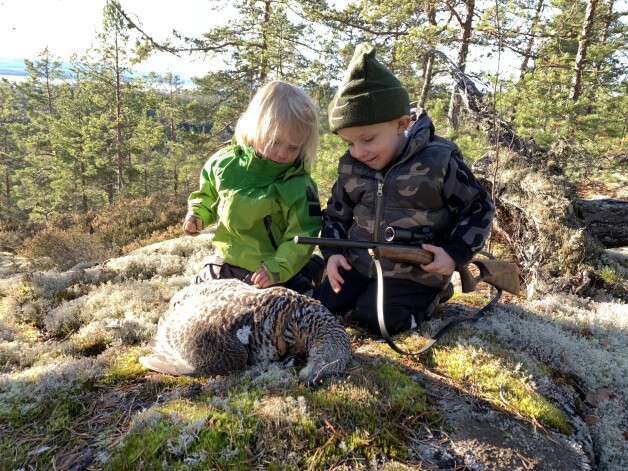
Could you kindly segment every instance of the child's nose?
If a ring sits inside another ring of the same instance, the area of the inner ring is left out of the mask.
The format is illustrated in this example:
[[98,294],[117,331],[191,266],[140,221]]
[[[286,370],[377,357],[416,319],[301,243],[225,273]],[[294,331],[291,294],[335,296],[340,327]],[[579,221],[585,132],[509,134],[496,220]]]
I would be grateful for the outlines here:
[[367,152],[366,148],[364,146],[358,145],[354,145],[351,153],[352,153],[353,157],[354,157],[359,160],[364,157],[366,156]]

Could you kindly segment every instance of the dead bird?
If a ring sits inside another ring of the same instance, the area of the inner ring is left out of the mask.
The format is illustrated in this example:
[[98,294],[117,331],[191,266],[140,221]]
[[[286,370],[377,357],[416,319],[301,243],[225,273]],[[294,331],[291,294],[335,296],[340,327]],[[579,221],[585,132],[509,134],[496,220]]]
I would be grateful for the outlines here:
[[156,334],[149,344],[154,353],[138,359],[144,367],[158,372],[175,375],[202,376],[225,375],[265,361],[281,360],[289,355],[307,358],[307,365],[299,372],[299,380],[308,385],[314,385],[330,377],[342,376],[351,358],[351,342],[349,336],[334,315],[318,301],[283,287],[260,289],[235,279],[222,279],[193,284],[176,293],[170,301],[169,310],[160,318]]

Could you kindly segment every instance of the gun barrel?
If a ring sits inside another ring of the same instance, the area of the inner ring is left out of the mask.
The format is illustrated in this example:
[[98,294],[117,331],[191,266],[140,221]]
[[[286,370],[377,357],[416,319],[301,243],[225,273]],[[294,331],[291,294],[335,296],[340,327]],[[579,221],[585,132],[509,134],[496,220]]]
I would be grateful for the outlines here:
[[294,241],[295,243],[300,244],[316,245],[330,247],[359,248],[363,248],[367,249],[376,247],[382,243],[361,241],[355,241],[346,239],[324,238],[300,236],[295,236]]
[[331,247],[372,249],[375,256],[379,258],[383,258],[401,263],[421,265],[419,264],[430,264],[433,260],[433,255],[429,252],[422,250],[416,245],[359,241],[344,239],[326,238],[306,237],[296,236],[293,241],[298,244],[307,244]]
[[416,245],[382,242],[358,241],[346,239],[324,238],[301,236],[294,236],[294,242],[298,244],[318,245],[328,247],[355,248],[374,249],[385,250],[387,251],[391,249],[416,250],[420,247]]

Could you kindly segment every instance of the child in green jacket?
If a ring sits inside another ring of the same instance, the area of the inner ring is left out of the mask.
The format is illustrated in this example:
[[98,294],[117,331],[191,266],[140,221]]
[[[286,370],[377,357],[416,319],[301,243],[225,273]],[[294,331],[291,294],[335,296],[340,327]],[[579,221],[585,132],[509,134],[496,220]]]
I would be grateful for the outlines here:
[[312,255],[314,247],[294,244],[294,236],[318,236],[322,221],[317,187],[310,175],[310,167],[317,152],[319,135],[316,105],[303,90],[282,81],[272,81],[259,90],[238,122],[235,131],[235,143],[220,150],[207,161],[200,176],[200,189],[192,193],[188,200],[189,210],[183,225],[185,235],[197,236],[208,225],[217,222],[213,240],[216,255],[197,278],[197,282],[207,278],[238,278],[262,288],[281,284],[300,292],[308,291],[320,283],[325,265],[320,257]]

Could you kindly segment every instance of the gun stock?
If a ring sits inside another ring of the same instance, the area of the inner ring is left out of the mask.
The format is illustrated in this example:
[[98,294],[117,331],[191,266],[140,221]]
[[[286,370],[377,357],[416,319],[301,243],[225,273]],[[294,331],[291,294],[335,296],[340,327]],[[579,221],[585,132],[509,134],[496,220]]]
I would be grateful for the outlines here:
[[470,261],[479,269],[480,273],[475,279],[476,283],[482,281],[496,287],[515,295],[520,295],[519,269],[516,264],[506,261],[486,259],[475,259]]
[[[298,244],[306,244],[332,247],[363,248],[370,250],[377,258],[386,259],[400,263],[419,265],[430,264],[433,260],[433,254],[416,246],[390,243],[380,243],[342,239],[307,237],[296,236],[293,241]],[[473,276],[467,265],[459,269],[462,287],[462,291],[466,293],[475,291],[478,283],[482,281],[515,295],[520,294],[519,269],[515,264],[505,261],[485,259],[474,259],[469,263],[475,265],[479,271],[479,275]]]
[[[462,291],[466,293],[475,291],[479,282],[484,282],[515,295],[520,294],[519,273],[519,269],[515,264],[505,261],[485,259],[474,259],[469,263],[475,265],[479,271],[479,275],[473,276],[467,264],[458,270],[461,279]],[[376,257],[390,260],[401,263],[407,263],[417,265],[428,264],[433,261],[433,254],[417,247],[389,247],[385,244],[383,245],[377,245],[371,249]]]

